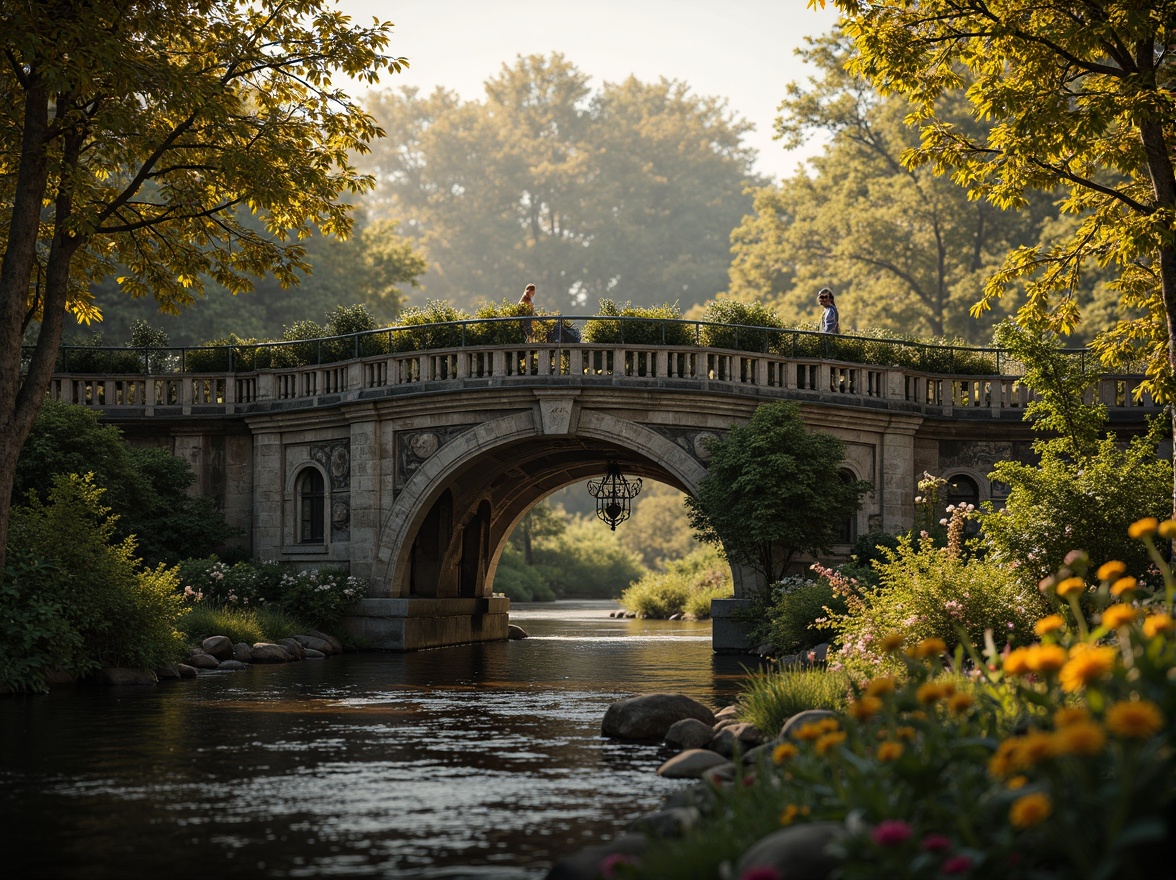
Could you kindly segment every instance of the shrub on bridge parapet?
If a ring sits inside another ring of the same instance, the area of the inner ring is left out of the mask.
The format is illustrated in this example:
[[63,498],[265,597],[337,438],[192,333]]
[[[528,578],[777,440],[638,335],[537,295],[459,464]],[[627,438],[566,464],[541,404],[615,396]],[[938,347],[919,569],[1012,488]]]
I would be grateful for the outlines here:
[[771,309],[760,303],[748,303],[730,299],[717,299],[707,304],[701,331],[701,342],[704,346],[762,353],[776,351],[780,343],[780,330],[784,329],[784,323]]
[[398,327],[390,332],[390,346],[392,352],[408,352],[444,348],[455,348],[462,344],[462,325],[458,323],[469,319],[467,314],[443,301],[429,300],[424,307],[411,307],[402,311],[398,320]]
[[269,358],[269,350],[258,340],[250,338],[242,338],[231,333],[226,337],[208,342],[202,347],[188,349],[185,354],[183,369],[187,372],[200,373],[227,372],[231,369],[235,371],[249,371],[270,367]]
[[582,336],[583,342],[601,344],[648,345],[695,345],[694,324],[681,322],[681,311],[676,303],[650,307],[638,307],[629,302],[619,305],[611,299],[600,299],[599,316],[587,322]]
[[[530,318],[531,334],[535,335],[541,322],[524,305],[504,299],[498,303],[486,301],[480,304],[475,313],[474,319],[485,319],[485,323],[469,323],[466,328],[466,344],[475,346],[488,345],[507,345],[518,344],[524,340],[526,335],[522,321],[508,320],[494,320],[509,318]],[[534,314],[538,315],[539,311],[535,310]]]

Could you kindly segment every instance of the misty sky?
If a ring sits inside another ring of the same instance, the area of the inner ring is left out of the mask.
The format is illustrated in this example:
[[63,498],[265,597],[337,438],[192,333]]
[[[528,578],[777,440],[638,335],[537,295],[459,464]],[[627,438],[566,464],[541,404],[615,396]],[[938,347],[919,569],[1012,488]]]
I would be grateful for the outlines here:
[[426,93],[439,84],[469,99],[482,98],[482,82],[521,55],[561,52],[598,86],[602,81],[617,82],[632,74],[644,81],[655,81],[662,76],[687,82],[696,94],[725,97],[731,110],[756,126],[745,141],[759,152],[758,171],[776,178],[791,174],[799,160],[814,150],[786,153],[772,135],[776,110],[787,82],[806,79],[810,73],[793,51],[805,38],[828,31],[836,19],[832,11],[815,12],[807,9],[804,0],[488,0],[339,0],[339,7],[359,20],[374,17],[395,23],[391,53],[408,57],[412,67],[403,74],[386,77],[380,86],[414,85]]

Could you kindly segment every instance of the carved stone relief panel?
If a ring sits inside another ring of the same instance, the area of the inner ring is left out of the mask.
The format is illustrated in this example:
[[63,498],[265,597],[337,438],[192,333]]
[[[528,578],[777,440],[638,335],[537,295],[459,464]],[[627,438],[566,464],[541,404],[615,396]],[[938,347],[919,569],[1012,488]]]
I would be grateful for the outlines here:
[[711,455],[708,445],[721,438],[721,434],[716,432],[704,430],[674,428],[661,426],[647,426],[654,432],[670,440],[702,464],[707,465]]
[[328,498],[330,517],[331,541],[348,541],[350,537],[350,475],[351,469],[350,440],[310,445],[310,458],[319,464],[326,470],[328,477]]
[[443,446],[456,437],[475,427],[472,423],[464,425],[449,426],[417,431],[398,432],[396,436],[397,466],[395,491],[399,492],[407,481],[423,463],[433,456]]

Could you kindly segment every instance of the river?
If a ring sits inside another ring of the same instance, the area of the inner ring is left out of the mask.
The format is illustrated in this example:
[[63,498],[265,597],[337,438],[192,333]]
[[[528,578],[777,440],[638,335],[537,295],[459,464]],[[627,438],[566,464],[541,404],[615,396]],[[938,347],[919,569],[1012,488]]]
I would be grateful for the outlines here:
[[635,693],[678,690],[717,708],[732,702],[750,659],[712,654],[709,623],[610,619],[608,602],[561,603],[513,607],[510,619],[527,630],[531,638],[402,654],[367,652],[165,683],[153,688],[72,687],[42,696],[0,698],[0,812],[3,876],[17,878],[350,877],[540,879],[555,858],[619,833],[629,821],[658,807],[663,797],[685,784],[654,775],[668,753],[656,745],[613,742],[600,737],[600,722],[609,703]]

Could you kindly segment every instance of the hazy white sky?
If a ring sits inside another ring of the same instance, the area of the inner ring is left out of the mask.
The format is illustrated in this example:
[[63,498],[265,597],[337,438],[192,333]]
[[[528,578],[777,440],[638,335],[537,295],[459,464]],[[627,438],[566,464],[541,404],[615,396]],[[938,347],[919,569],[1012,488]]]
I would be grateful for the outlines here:
[[758,171],[773,177],[787,176],[810,150],[787,154],[772,136],[776,110],[788,82],[807,79],[809,72],[793,51],[808,37],[830,30],[835,20],[834,12],[807,10],[805,0],[509,0],[338,0],[340,8],[362,22],[374,17],[395,23],[391,53],[408,57],[411,67],[406,73],[384,77],[380,86],[414,85],[427,93],[440,84],[467,99],[482,98],[482,82],[521,55],[560,52],[596,85],[620,81],[632,74],[644,81],[655,81],[661,76],[686,82],[696,94],[726,97],[730,110],[756,126],[746,142],[759,152]]

